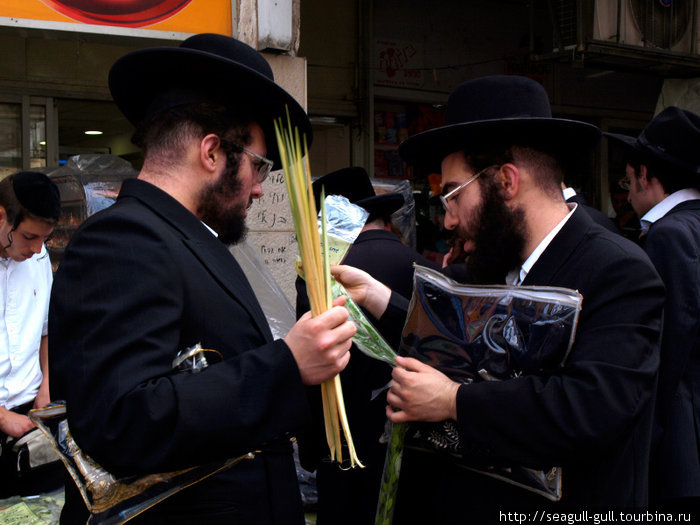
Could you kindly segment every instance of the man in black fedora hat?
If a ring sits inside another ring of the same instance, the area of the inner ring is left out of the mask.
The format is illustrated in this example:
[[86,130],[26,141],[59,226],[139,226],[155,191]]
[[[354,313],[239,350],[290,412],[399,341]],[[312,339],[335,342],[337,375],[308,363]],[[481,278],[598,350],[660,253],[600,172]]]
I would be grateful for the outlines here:
[[700,392],[697,387],[700,377],[700,115],[675,107],[668,107],[658,114],[637,137],[606,133],[607,137],[624,148],[627,161],[624,185],[629,188],[629,201],[641,219],[643,247],[664,281],[666,293],[656,409],[657,441],[652,458],[651,496],[653,503],[667,509],[681,510],[700,509]]
[[[182,469],[255,451],[255,457],[186,488],[137,517],[147,523],[210,523],[300,524],[304,521],[289,436],[311,421],[305,385],[317,384],[339,373],[347,363],[354,329],[340,303],[321,316],[303,316],[283,339],[273,340],[268,323],[241,268],[226,247],[244,237],[247,208],[262,195],[262,182],[280,158],[271,131],[273,118],[283,116],[287,107],[293,124],[311,140],[310,122],[300,105],[274,81],[270,66],[256,50],[228,36],[204,34],[190,37],[177,47],[143,49],[123,56],[111,67],[109,85],[116,103],[137,129],[133,140],[144,150],[144,163],[137,179],[125,180],[115,205],[85,220],[70,242],[55,278],[50,313],[51,370],[54,398],[66,399],[70,429],[79,447],[118,478]],[[173,362],[179,352],[199,344],[219,357],[198,373],[175,372]],[[74,485],[68,482],[62,522],[85,522],[86,512]]]
[[[356,451],[365,468],[345,469],[340,465],[323,461],[328,455],[324,431],[320,391],[314,387],[310,395],[311,402],[317,404],[315,432],[300,439],[300,454],[303,466],[310,471],[316,470],[318,498],[317,521],[318,525],[358,525],[374,523],[377,500],[387,445],[380,443],[386,421],[383,396],[374,397],[373,392],[384,387],[391,380],[391,369],[387,364],[368,357],[354,346],[350,349],[353,358],[341,374],[346,409]],[[365,169],[361,167],[348,167],[326,174],[313,182],[312,187],[318,209],[322,187],[327,195],[340,195],[366,210],[369,214],[362,230],[348,251],[343,263],[362,269],[402,296],[410,297],[413,285],[413,263],[438,269],[440,265],[427,259],[401,241],[393,231],[392,215],[404,205],[405,198],[398,192],[377,194]],[[397,349],[403,323],[376,326],[385,338]],[[297,296],[297,316],[302,315],[309,307],[304,281],[299,277],[296,282]]]
[[[477,465],[519,465],[546,471],[555,466],[562,468],[562,498],[555,503],[536,494],[454,465],[451,461],[418,451],[404,451],[395,523],[464,523],[471,517],[475,523],[492,523],[508,519],[508,511],[530,510],[639,509],[647,505],[647,469],[664,286],[647,257],[638,246],[596,224],[580,207],[565,204],[560,185],[563,178],[562,167],[593,147],[600,136],[597,127],[580,122],[552,117],[547,94],[541,85],[525,77],[495,76],[467,81],[452,92],[447,105],[446,125],[411,137],[400,146],[399,152],[409,164],[441,165],[446,228],[457,230],[464,240],[470,282],[563,287],[580,291],[583,299],[575,340],[562,367],[509,380],[459,384],[430,366],[409,358],[399,358],[388,397],[387,417],[394,422],[456,420],[464,455]],[[402,301],[364,273],[342,265],[334,269],[337,279],[376,317],[401,315]]]
[[60,212],[60,198],[58,188],[44,173],[24,171],[9,175],[0,181],[0,330],[0,498],[16,495],[29,495],[58,488],[62,478],[60,470],[53,470],[45,463],[38,469],[18,464],[18,447],[21,439],[28,440],[30,431],[42,435],[27,416],[30,409],[44,407],[49,401],[48,341],[47,337],[49,298],[53,278],[50,259],[45,244],[57,224]]

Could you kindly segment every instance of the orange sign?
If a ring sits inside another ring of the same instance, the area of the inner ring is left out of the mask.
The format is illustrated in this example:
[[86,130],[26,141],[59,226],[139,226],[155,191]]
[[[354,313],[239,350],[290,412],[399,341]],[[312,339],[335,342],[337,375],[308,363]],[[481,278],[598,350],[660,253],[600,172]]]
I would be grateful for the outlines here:
[[[232,35],[231,0],[4,0],[0,5],[0,17],[19,19],[19,26],[23,20],[69,23],[77,25],[76,30],[80,31],[79,24],[85,24],[109,26],[124,28],[138,28],[173,32],[194,33],[209,32]],[[106,27],[105,32],[110,33]],[[49,29],[51,24],[46,24]]]

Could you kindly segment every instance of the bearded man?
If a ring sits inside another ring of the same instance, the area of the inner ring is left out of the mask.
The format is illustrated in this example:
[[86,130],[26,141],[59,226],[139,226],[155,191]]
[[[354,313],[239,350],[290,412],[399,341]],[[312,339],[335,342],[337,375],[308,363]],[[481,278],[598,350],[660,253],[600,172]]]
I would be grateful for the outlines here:
[[[263,193],[261,184],[279,158],[272,131],[273,119],[289,111],[293,124],[310,138],[310,123],[301,106],[274,81],[270,67],[257,51],[229,37],[207,34],[190,37],[178,47],[152,48],[131,53],[117,61],[110,71],[110,88],[117,105],[137,128],[134,140],[144,151],[144,163],[137,179],[125,180],[115,205],[87,219],[73,237],[55,278],[50,307],[49,333],[51,350],[52,394],[67,401],[68,421],[77,445],[118,478],[178,470],[255,451],[255,456],[183,490],[140,515],[134,522],[159,523],[209,523],[302,524],[304,520],[289,436],[311,420],[305,387],[331,378],[346,366],[354,328],[341,304],[312,319],[307,312],[281,340],[273,340],[268,323],[245,276],[226,246],[244,237],[246,210]],[[177,353],[198,344],[221,355],[197,374],[172,370]],[[68,481],[61,523],[86,523],[87,512],[74,484]]]
[[[399,357],[388,396],[387,417],[393,422],[456,420],[464,456],[476,465],[523,466],[546,471],[555,466],[562,468],[562,499],[554,503],[536,494],[465,469],[435,455],[411,450],[404,453],[397,503],[395,523],[492,523],[507,519],[507,512],[527,510],[640,509],[647,505],[647,483],[654,389],[659,359],[659,341],[664,290],[658,275],[641,248],[596,224],[582,208],[565,203],[561,190],[562,165],[593,147],[601,135],[596,127],[582,122],[553,118],[545,89],[529,78],[497,75],[473,80],[458,86],[449,97],[445,126],[413,136],[400,146],[400,154],[409,164],[441,165],[446,228],[455,229],[464,240],[470,282],[564,287],[577,290],[584,296],[575,341],[563,367],[507,380],[461,384],[416,359]],[[405,314],[406,302],[363,272],[347,266],[337,266],[333,272],[358,303],[384,322]]]

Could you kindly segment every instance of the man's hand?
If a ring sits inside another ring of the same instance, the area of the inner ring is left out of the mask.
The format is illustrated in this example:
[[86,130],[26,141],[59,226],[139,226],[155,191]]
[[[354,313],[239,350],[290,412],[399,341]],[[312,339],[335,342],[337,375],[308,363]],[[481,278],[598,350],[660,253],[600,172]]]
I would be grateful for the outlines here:
[[386,411],[387,416],[393,423],[401,423],[409,421],[417,421],[434,422],[457,418],[456,400],[459,383],[453,381],[441,372],[415,359],[398,356],[397,364],[392,373],[393,379],[387,397],[388,405]]
[[33,409],[42,408],[49,404],[50,400],[48,381],[43,381],[38,391],[37,395],[33,404]]
[[304,384],[309,385],[319,384],[332,378],[345,368],[350,358],[349,352],[356,329],[355,325],[348,320],[349,316],[347,311],[343,306],[346,301],[345,297],[334,300],[334,307],[320,315],[312,317],[310,312],[305,313],[290,330],[284,340],[290,349],[297,363]]
[[455,238],[449,250],[443,257],[442,263],[442,267],[445,268],[450,265],[460,263],[466,259],[466,255],[463,247],[464,243],[463,239]]
[[331,266],[331,272],[336,281],[343,286],[355,303],[369,311],[375,318],[379,319],[387,308],[391,295],[391,291],[387,286],[373,278],[367,273],[351,266],[343,265]]
[[19,438],[35,426],[31,420],[27,416],[16,413],[1,407],[0,408],[0,431],[14,438]]

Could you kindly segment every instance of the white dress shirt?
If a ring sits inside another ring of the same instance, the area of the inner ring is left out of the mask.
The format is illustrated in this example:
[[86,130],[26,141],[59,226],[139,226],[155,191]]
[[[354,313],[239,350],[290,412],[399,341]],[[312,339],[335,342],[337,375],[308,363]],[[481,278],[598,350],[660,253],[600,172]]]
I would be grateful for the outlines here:
[[20,263],[11,259],[0,259],[0,406],[9,409],[34,401],[43,377],[40,365],[39,353],[41,338],[48,333],[48,311],[51,285],[53,279],[50,260],[46,248],[42,247],[42,252]]

